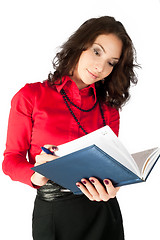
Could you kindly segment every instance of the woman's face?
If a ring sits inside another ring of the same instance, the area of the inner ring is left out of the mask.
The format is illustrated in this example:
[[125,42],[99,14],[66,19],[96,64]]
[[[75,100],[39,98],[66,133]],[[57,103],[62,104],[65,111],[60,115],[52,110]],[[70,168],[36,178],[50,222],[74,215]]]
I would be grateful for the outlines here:
[[91,84],[104,79],[106,77],[111,73],[114,67],[118,62],[120,58],[122,50],[122,42],[118,37],[113,34],[102,34],[104,35],[99,35],[95,40],[92,46],[87,49],[88,50],[83,51],[81,55],[74,71],[72,79],[77,85],[79,89],[85,88],[86,87]]

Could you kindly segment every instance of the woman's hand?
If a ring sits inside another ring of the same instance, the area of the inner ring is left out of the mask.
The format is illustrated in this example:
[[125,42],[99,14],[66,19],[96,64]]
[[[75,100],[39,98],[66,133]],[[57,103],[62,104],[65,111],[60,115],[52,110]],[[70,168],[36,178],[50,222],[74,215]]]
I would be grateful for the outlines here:
[[116,195],[119,189],[119,187],[117,187],[115,188],[112,184],[110,180],[106,179],[103,180],[105,187],[94,177],[92,177],[87,180],[83,178],[80,183],[79,181],[76,183],[77,187],[79,187],[82,192],[92,201],[107,201],[111,198],[114,198]]
[[[43,151],[38,155],[36,155],[35,159],[36,161],[34,166],[37,166],[47,162],[55,159],[59,157],[55,155],[47,154]],[[49,179],[40,174],[36,172],[32,175],[31,180],[31,181],[34,185],[38,186],[42,186],[46,184],[48,180]],[[55,152],[58,148],[56,146],[52,145],[44,145],[44,147],[49,149],[51,152]]]

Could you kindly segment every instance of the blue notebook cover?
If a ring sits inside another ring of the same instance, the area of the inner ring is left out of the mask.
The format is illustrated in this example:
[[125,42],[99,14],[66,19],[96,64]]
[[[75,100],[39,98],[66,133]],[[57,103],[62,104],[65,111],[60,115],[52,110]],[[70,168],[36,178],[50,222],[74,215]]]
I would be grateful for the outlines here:
[[95,177],[102,182],[104,178],[110,179],[115,187],[118,186],[126,185],[134,183],[142,182],[143,180],[117,161],[95,145],[90,146],[85,148],[67,155],[46,163],[32,168],[32,170],[41,174],[58,184],[70,190],[75,194],[82,194],[81,190],[76,186],[76,182],[80,181],[83,178]]

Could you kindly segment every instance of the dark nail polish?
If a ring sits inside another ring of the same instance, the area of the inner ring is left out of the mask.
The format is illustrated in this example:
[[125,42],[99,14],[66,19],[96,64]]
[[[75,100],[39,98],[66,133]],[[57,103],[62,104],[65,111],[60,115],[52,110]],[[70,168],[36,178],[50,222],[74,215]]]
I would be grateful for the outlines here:
[[82,183],[85,184],[86,184],[86,181],[83,180]]
[[76,183],[76,186],[79,187],[80,187],[80,184]]
[[93,179],[89,180],[93,183],[95,183],[95,181]]
[[52,148],[53,151],[57,150],[57,148],[58,147],[54,146]]
[[108,180],[104,180],[105,184],[108,185],[109,183],[109,181]]

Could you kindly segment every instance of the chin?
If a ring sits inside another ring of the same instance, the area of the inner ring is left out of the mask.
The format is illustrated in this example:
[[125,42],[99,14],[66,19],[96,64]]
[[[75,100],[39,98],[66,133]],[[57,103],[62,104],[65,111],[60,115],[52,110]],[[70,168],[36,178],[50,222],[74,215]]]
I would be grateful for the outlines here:
[[88,85],[90,85],[94,83],[95,82],[97,82],[95,80],[87,77],[85,77],[81,79],[84,79],[83,82]]
[[84,84],[88,86],[89,85],[93,84],[95,82],[93,81],[85,81]]

